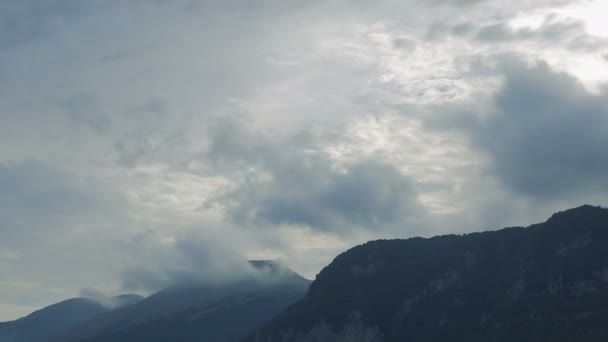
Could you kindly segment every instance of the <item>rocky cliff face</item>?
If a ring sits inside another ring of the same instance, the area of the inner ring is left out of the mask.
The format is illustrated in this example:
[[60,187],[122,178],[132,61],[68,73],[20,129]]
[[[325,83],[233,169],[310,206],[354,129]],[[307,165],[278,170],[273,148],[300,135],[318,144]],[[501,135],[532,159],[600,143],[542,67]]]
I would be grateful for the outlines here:
[[339,256],[317,276],[304,299],[293,305],[275,319],[250,335],[244,341],[450,341],[608,341],[608,209],[584,206],[555,214],[546,222],[525,228],[508,228],[492,232],[444,236],[427,239],[387,240],[370,242],[352,249]]

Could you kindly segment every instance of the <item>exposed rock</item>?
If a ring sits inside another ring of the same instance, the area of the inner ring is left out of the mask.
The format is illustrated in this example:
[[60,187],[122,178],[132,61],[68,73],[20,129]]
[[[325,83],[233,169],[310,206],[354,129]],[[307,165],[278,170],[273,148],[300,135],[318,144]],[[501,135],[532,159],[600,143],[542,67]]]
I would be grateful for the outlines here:
[[578,235],[573,239],[565,241],[562,241],[556,250],[556,254],[560,256],[565,256],[572,251],[578,249],[585,248],[589,246],[591,242],[591,233],[586,233],[584,234]]

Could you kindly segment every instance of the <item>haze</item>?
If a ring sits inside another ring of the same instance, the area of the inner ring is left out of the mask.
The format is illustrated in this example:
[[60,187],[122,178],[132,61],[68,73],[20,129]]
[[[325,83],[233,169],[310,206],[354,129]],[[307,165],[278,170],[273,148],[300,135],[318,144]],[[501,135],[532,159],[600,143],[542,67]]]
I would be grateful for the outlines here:
[[45,305],[92,291],[112,295],[126,291],[147,294],[179,279],[225,279],[243,259],[277,259],[311,279],[341,251],[370,239],[469,232],[539,222],[558,210],[586,203],[608,206],[608,26],[606,1],[520,0],[336,1],[189,1],[22,0],[0,2],[0,321],[14,319]]

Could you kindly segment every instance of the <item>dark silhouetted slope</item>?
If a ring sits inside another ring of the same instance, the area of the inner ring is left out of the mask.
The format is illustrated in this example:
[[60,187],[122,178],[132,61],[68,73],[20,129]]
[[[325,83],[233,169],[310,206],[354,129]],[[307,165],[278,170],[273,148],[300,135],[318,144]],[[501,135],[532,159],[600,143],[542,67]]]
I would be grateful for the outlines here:
[[120,306],[129,305],[139,301],[142,297],[135,295],[123,295],[107,299],[106,306],[90,299],[84,298],[74,298],[55,304],[48,306],[20,319],[10,322],[0,323],[0,342],[39,342],[46,341],[51,337],[62,333],[68,329],[84,321]]
[[55,341],[68,342],[74,341],[91,342],[116,342],[193,341],[220,342],[236,341],[270,319],[290,305],[303,297],[311,282],[279,264],[271,261],[251,261],[250,263],[255,272],[229,284],[213,285],[199,284],[172,288],[160,291],[148,297],[135,305],[113,311],[86,322],[71,330]]
[[584,206],[555,214],[546,222],[525,228],[511,228],[490,232],[401,240],[386,240],[369,242],[341,254],[317,276],[304,299],[291,306],[278,317],[250,335],[243,341],[369,341],[464,342],[491,341],[608,341],[608,209]]

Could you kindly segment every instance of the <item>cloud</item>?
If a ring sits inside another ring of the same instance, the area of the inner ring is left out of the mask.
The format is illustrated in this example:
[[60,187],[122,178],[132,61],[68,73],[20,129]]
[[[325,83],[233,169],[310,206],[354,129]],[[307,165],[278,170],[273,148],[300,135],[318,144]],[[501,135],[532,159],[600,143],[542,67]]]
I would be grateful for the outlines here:
[[34,39],[42,38],[49,31],[58,26],[63,25],[77,17],[87,6],[78,1],[49,1],[43,2],[26,0],[17,2],[3,2],[0,6],[0,46],[7,48],[14,44],[21,44]]
[[70,97],[61,104],[61,105],[65,110],[70,119],[79,125],[83,125],[88,127],[98,134],[105,134],[110,128],[111,124],[109,118],[103,111],[103,107],[99,100],[93,94],[75,94]]
[[589,38],[581,22],[561,17],[572,1],[406,1],[384,0],[378,3],[345,1],[140,1],[27,1],[0,4],[0,191],[7,196],[0,197],[0,268],[5,282],[0,282],[0,303],[39,306],[77,294],[79,289],[95,287],[108,295],[128,288],[147,292],[177,284],[229,278],[240,271],[243,259],[283,259],[290,267],[311,277],[342,250],[369,239],[470,231],[535,222],[556,210],[589,202],[605,204],[605,109],[603,38]]
[[[254,280],[273,281],[278,276],[282,276],[287,269],[284,264],[278,263],[276,268],[272,270],[262,266],[262,262],[255,263],[248,260],[256,258],[246,255],[245,250],[256,244],[255,240],[265,235],[272,236],[277,232],[246,232],[241,229],[230,227],[227,223],[222,223],[222,227],[205,231],[199,229],[183,230],[174,235],[158,239],[156,235],[163,232],[157,232],[142,235],[135,241],[130,242],[129,246],[135,250],[133,263],[124,268],[121,274],[121,290],[126,291],[134,291],[148,294],[163,289],[179,287],[208,286],[220,286],[237,282]],[[234,238],[239,235],[239,239]]]
[[127,291],[143,291],[148,293],[167,288],[175,287],[204,285],[208,286],[224,284],[246,278],[252,270],[242,252],[230,246],[227,238],[218,239],[217,237],[210,239],[202,238],[200,233],[190,232],[188,237],[182,237],[178,239],[167,241],[164,246],[145,245],[138,247],[152,249],[163,254],[167,259],[154,258],[146,260],[138,260],[135,266],[125,269],[122,273],[122,287]]
[[240,165],[252,167],[238,186],[221,198],[236,221],[249,225],[278,225],[287,224],[304,225],[318,230],[337,231],[354,227],[374,230],[404,222],[410,219],[424,217],[424,210],[417,200],[417,192],[414,182],[393,165],[380,158],[369,157],[346,162],[333,159],[322,149],[331,143],[331,137],[317,135],[312,132],[305,131],[282,137],[271,137],[247,127],[245,122],[221,119],[210,133],[212,138],[207,157],[223,165],[236,162],[236,168]]
[[536,28],[522,27],[524,28],[514,28],[505,23],[498,23],[481,27],[477,35],[479,39],[487,41],[515,40],[536,39],[555,41],[563,40],[569,38],[573,35],[579,35],[585,31],[584,22],[572,19],[566,20],[556,20],[553,15],[548,15],[544,20],[540,27]]
[[414,183],[392,166],[379,161],[367,160],[348,165],[345,170],[332,170],[329,165],[306,164],[290,165],[298,170],[290,169],[274,172],[271,184],[261,183],[256,191],[260,190],[265,192],[258,195],[255,203],[241,203],[239,209],[252,212],[256,220],[277,224],[304,224],[320,230],[344,228],[350,224],[367,229],[379,229],[401,221],[413,215],[421,214],[414,209],[422,209],[416,201],[416,193]]
[[560,196],[568,196],[574,192],[583,193],[594,190],[606,190],[608,185],[608,158],[604,152],[608,137],[605,133],[608,129],[608,102],[604,93],[596,94],[589,91],[574,77],[554,70],[542,61],[531,66],[522,61],[503,65],[504,80],[501,89],[497,92],[493,101],[495,109],[481,120],[472,133],[473,141],[478,148],[488,153],[494,161],[494,172],[507,186],[517,192],[544,199]]
[[[552,59],[551,55],[542,53],[541,49],[547,49],[554,52],[560,51],[560,59],[580,58],[589,53],[596,53],[608,47],[608,37],[593,34],[588,30],[586,21],[573,13],[558,7],[546,7],[539,4],[539,8],[531,8],[523,13],[510,13],[506,9],[502,12],[494,12],[494,15],[480,15],[474,18],[447,17],[442,20],[438,20],[429,25],[426,34],[427,39],[444,41],[459,40],[460,44],[477,50],[478,54],[485,55],[490,48],[496,53],[516,53],[524,55],[534,51],[536,57],[543,59]],[[486,11],[493,12],[488,7]],[[484,12],[480,10],[477,14]]]
[[491,24],[480,27],[477,33],[477,38],[483,41],[495,43],[498,42],[511,42],[536,41],[545,44],[562,44],[568,48],[574,50],[597,50],[608,46],[608,40],[604,38],[592,36],[587,32],[584,21],[571,18],[561,18],[554,14],[548,14],[543,20],[539,27],[534,28],[528,27],[514,27],[505,22]]
[[41,226],[60,226],[59,222],[64,222],[74,215],[86,215],[96,211],[102,213],[118,203],[106,202],[102,194],[98,193],[92,185],[88,190],[83,190],[81,186],[67,175],[42,162],[34,160],[25,160],[25,161],[0,164],[0,186],[4,195],[0,199],[0,212],[5,221],[1,228],[8,229],[11,235],[21,233],[25,235],[27,231],[49,229]]
[[[48,303],[48,298],[63,299],[76,288],[88,282],[80,278],[84,274],[94,275],[101,260],[100,256],[107,253],[107,236],[97,240],[96,244],[90,245],[95,236],[103,235],[104,229],[125,223],[125,214],[122,210],[126,203],[124,197],[115,192],[105,190],[89,180],[62,172],[47,163],[33,160],[27,160],[19,162],[5,162],[0,165],[0,188],[3,194],[0,199],[0,265],[3,271],[3,278],[12,280],[7,282],[0,282],[0,302],[16,298],[25,298],[21,304],[28,306],[37,306],[43,303]],[[64,269],[63,265],[71,264],[69,271]]]

